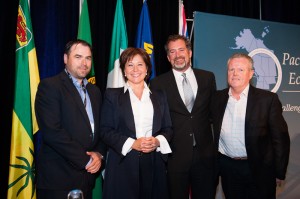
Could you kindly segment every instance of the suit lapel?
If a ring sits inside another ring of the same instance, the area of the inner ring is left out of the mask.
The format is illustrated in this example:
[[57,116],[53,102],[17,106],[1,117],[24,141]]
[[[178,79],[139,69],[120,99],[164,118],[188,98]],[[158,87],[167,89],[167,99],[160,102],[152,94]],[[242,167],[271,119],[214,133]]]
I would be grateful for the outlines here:
[[246,132],[247,126],[249,123],[250,117],[251,119],[251,114],[255,108],[255,89],[254,87],[250,85],[249,88],[247,103],[246,113],[245,122],[246,127],[245,130],[245,134]]
[[130,99],[129,91],[128,90],[124,93],[123,94],[123,89],[121,89],[120,100],[121,113],[122,113],[125,120],[126,126],[130,129],[131,135],[129,136],[134,137],[136,137],[136,132],[134,120],[134,117],[131,104]]
[[166,87],[170,88],[169,91],[170,89],[171,96],[168,96],[172,98],[172,102],[174,99],[178,105],[188,113],[189,113],[189,112],[186,107],[184,102],[181,97],[178,89],[175,77],[172,70],[168,72],[168,77],[167,75],[166,83],[168,83],[168,86]]
[[197,88],[198,86],[197,90],[197,94],[195,98],[194,105],[192,111],[195,109],[195,110],[198,108],[194,108],[200,106],[201,100],[200,98],[199,100],[200,96],[200,92],[198,91],[202,90],[200,88],[204,85],[201,83],[201,79],[200,74],[199,76],[196,70],[193,70],[197,83]]
[[[91,104],[92,112],[94,120],[94,130],[96,131],[98,128],[100,124],[99,123],[99,119],[100,115],[99,117],[100,112],[97,110],[99,110],[97,104],[100,102],[96,100],[100,100],[102,99],[97,99],[93,93],[93,91],[90,86],[91,86],[89,82],[86,87],[88,95],[89,95],[90,102]],[[94,132],[94,136],[97,136],[98,134]],[[96,139],[97,138],[93,139],[96,140]]]
[[150,98],[152,102],[154,111],[153,118],[153,122],[152,131],[154,137],[155,135],[155,133],[158,132],[161,126],[161,117],[159,103],[157,97],[159,97],[155,94],[150,94]]
[[228,93],[229,91],[228,87],[227,89],[226,89],[220,92],[222,92],[222,93],[218,99],[215,99],[219,101],[220,104],[221,105],[216,107],[220,110],[214,110],[220,112],[220,116],[221,116],[218,122],[218,132],[221,132],[221,129],[224,116],[225,112],[229,97]]
[[85,121],[90,125],[87,125],[91,128],[88,116],[86,111],[79,93],[78,92],[72,81],[67,75],[64,71],[61,74],[62,79],[63,83],[66,88],[67,91],[70,92],[70,96],[72,96],[72,98],[82,114]]

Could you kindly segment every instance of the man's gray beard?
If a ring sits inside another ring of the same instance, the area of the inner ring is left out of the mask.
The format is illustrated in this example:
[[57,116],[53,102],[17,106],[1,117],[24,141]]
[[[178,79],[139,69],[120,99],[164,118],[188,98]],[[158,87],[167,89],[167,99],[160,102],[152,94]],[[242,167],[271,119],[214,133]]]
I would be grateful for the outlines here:
[[185,64],[180,65],[176,65],[174,61],[173,68],[175,69],[179,71],[180,71],[185,69],[187,64],[185,60],[184,63]]

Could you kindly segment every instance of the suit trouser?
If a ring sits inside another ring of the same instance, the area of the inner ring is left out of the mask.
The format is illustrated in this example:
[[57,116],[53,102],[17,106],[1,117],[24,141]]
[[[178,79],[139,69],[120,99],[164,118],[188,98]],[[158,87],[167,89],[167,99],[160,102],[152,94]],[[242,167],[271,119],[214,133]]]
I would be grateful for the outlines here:
[[189,167],[188,171],[176,172],[168,171],[168,181],[170,196],[171,199],[189,199],[190,193],[193,199],[214,199],[216,190],[216,179],[215,172],[214,168],[208,168],[203,162],[199,156],[199,149],[196,145],[193,149],[193,158],[192,163]]
[[139,160],[140,164],[139,169],[140,178],[139,197],[141,199],[150,199],[152,198],[153,178],[153,170],[151,153],[143,153],[139,152]]
[[219,153],[219,164],[220,172],[222,187],[226,199],[263,199],[259,196],[259,192],[252,175],[251,171],[249,167],[248,160],[246,159],[241,160],[241,159],[236,160],[232,158]]
[[[143,153],[139,152],[139,199],[167,199],[169,198],[168,194],[166,178],[166,167],[165,162],[161,160],[160,153],[161,152],[152,151],[154,152],[148,153]],[[123,196],[125,197],[123,198],[129,198],[127,197]]]

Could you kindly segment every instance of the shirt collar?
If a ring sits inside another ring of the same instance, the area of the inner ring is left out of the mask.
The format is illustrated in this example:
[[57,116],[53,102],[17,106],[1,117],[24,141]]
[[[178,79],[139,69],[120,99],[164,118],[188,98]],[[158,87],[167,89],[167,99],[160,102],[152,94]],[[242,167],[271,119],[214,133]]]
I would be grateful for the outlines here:
[[[144,92],[150,93],[151,94],[152,93],[150,89],[146,83],[145,81],[144,83]],[[132,91],[132,89],[128,83],[127,81],[124,86],[124,94],[127,90],[131,89]]]
[[[248,95],[250,84],[248,84],[245,88],[240,95],[241,98],[243,96],[246,97],[247,99]],[[232,90],[230,87],[228,93],[229,96],[234,96],[232,94]]]
[[[182,74],[183,72],[178,71],[174,69],[172,69],[174,75],[176,79],[178,78],[182,78]],[[188,77],[192,72],[192,68],[190,67],[184,72],[184,74],[185,72]]]
[[[65,67],[65,71],[68,76],[72,81],[75,86],[79,88],[81,87],[81,86],[76,78],[71,75],[67,70]],[[84,87],[86,87],[86,86],[88,83],[87,79],[85,78],[84,77],[83,82]]]

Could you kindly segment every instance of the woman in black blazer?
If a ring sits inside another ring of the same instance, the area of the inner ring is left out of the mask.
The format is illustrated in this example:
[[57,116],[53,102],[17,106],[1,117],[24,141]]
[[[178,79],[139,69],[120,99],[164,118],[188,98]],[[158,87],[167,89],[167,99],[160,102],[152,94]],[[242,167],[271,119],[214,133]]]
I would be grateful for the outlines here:
[[103,198],[117,199],[121,198],[140,199],[167,199],[168,195],[166,175],[166,166],[167,154],[171,152],[169,142],[172,136],[171,123],[166,97],[163,92],[155,91],[150,91],[145,81],[150,76],[151,70],[151,64],[149,56],[143,49],[137,48],[128,48],[120,55],[120,66],[126,82],[124,87],[120,88],[109,88],[106,90],[101,117],[101,138],[109,147],[106,167],[103,194]]

